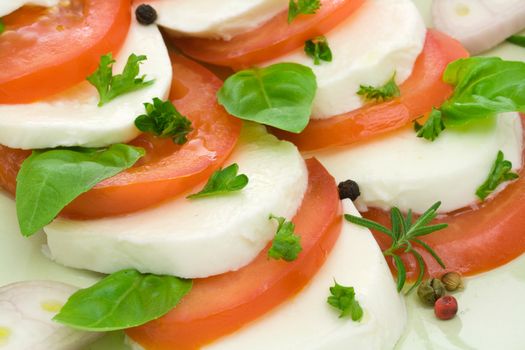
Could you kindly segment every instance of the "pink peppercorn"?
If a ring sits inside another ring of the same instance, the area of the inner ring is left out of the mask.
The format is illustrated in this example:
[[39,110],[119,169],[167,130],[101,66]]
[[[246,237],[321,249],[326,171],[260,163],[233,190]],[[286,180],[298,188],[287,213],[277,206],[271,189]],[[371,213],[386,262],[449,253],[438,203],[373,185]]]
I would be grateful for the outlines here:
[[438,319],[444,320],[448,320],[453,318],[456,314],[458,310],[458,306],[457,301],[453,296],[445,296],[438,299],[435,303],[434,308],[435,314]]

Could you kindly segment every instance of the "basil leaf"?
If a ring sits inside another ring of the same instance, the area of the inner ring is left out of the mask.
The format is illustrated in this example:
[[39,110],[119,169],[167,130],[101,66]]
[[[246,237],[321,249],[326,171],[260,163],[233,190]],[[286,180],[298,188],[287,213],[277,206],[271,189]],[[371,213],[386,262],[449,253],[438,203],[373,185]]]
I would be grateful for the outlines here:
[[321,61],[330,62],[333,60],[333,55],[328,43],[327,38],[323,36],[319,36],[314,39],[306,41],[304,48],[305,54],[313,59],[315,65],[320,65]]
[[53,320],[77,329],[92,331],[111,331],[125,329],[138,326],[161,317],[173,309],[192,288],[191,280],[185,280],[170,276],[160,276],[149,274],[142,274],[135,270],[130,269],[121,271],[108,276],[91,287],[80,290],[71,296],[59,313],[55,316]]
[[220,169],[214,172],[203,189],[199,192],[186,197],[191,199],[215,196],[239,191],[246,187],[249,181],[248,177],[244,174],[238,175],[239,165],[235,163],[223,169]]
[[291,132],[300,133],[308,124],[317,87],[316,78],[312,70],[308,67],[293,63],[281,63],[264,68],[255,68],[241,71],[228,78],[218,93],[218,100],[226,109],[231,114],[241,119],[258,122]]
[[0,34],[2,34],[5,30],[5,25],[0,17]]
[[525,62],[505,61],[499,58],[472,57],[458,60],[448,65],[443,77],[444,82],[455,86],[454,95],[439,108],[443,114],[445,125],[450,126],[462,125],[475,120],[491,117],[504,112],[525,112]]
[[513,35],[506,40],[511,43],[525,48],[525,36],[515,35]]
[[46,151],[34,151],[31,156],[24,161],[17,177],[16,204],[18,219],[21,231],[24,236],[29,236],[35,233],[53,220],[63,208],[81,194],[88,191],[101,181],[113,176],[130,167],[146,153],[143,149],[121,144],[116,144],[104,150],[75,148],[71,149],[58,149]]

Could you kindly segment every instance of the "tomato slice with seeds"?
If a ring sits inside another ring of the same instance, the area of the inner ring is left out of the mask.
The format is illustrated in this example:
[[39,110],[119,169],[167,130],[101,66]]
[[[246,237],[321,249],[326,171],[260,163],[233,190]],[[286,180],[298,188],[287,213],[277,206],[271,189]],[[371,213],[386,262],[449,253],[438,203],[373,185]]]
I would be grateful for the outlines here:
[[[475,209],[468,208],[450,214],[434,223],[447,223],[450,227],[419,238],[432,247],[445,263],[445,270],[423,249],[415,244],[416,250],[424,257],[429,276],[440,277],[445,273],[453,271],[466,275],[473,275],[496,268],[516,258],[525,252],[525,197],[525,169],[522,169],[518,180],[510,184],[501,192]],[[376,209],[372,209],[362,215],[367,218],[389,226],[389,213]],[[407,278],[414,281],[417,277],[418,270],[416,260],[410,255],[401,255],[407,267]],[[374,232],[375,237],[382,249],[390,247],[389,237],[381,233]],[[522,122],[525,128],[525,116],[522,114]],[[391,264],[391,268],[395,273],[395,269]],[[525,160],[525,150],[523,154]]]
[[231,333],[277,306],[299,292],[322,266],[338,237],[341,229],[341,206],[335,180],[317,160],[311,158],[307,163],[309,174],[309,185],[301,206],[293,221],[296,225],[296,232],[301,235],[302,251],[296,261],[288,262],[267,259],[267,248],[250,264],[240,270],[204,279],[194,280],[193,289],[178,306],[165,316],[140,327],[126,331],[128,335],[147,349],[160,349],[194,350],[220,337]]
[[96,68],[101,56],[110,52],[116,54],[124,42],[130,25],[130,0],[72,0],[51,9],[36,7],[24,7],[3,18],[7,30],[0,35],[0,66],[5,68],[0,70],[0,104],[30,103],[63,91],[86,79]]
[[213,64],[239,68],[248,67],[260,62],[275,58],[300,47],[304,46],[304,42],[317,36],[323,35],[347,18],[364,3],[364,0],[322,0],[320,8],[315,15],[299,15],[292,23],[288,23],[288,10],[283,12],[261,26],[249,32],[238,35],[229,41],[198,38],[174,38],[174,43],[186,54],[195,59]]
[[291,141],[304,151],[311,151],[330,147],[346,145],[398,129],[402,127],[428,112],[435,106],[439,107],[453,92],[453,88],[442,81],[443,72],[449,63],[458,59],[468,56],[468,52],[455,40],[435,30],[429,30],[423,51],[416,61],[412,74],[400,87],[401,93],[400,98],[377,104],[370,104],[354,111],[322,120],[312,120],[304,131],[300,135],[277,130],[273,131],[277,136]]
[[[117,215],[137,211],[175,196],[204,181],[225,161],[237,143],[242,123],[239,119],[232,117],[217,103],[216,94],[222,83],[215,75],[195,62],[176,54],[172,54],[173,79],[170,97],[177,109],[192,121],[193,130],[188,136],[188,142],[181,146],[174,144],[171,139],[161,139],[146,133],[130,143],[147,149],[147,155],[133,167],[99,184],[91,190],[81,195],[63,210],[62,215],[83,219]],[[13,194],[16,187],[16,175],[23,161],[30,153],[26,151],[15,150],[0,146],[0,185]]]

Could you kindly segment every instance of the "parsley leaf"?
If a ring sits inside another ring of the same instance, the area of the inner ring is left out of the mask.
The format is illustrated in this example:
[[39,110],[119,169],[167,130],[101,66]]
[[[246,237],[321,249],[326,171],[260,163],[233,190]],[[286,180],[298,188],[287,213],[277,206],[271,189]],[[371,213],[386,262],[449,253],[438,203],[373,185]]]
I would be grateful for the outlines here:
[[423,138],[433,142],[440,134],[446,128],[442,119],[442,115],[441,111],[437,109],[433,109],[429,116],[427,121],[421,126],[416,120],[414,123],[414,128],[417,133],[417,137]]
[[367,86],[361,85],[359,90],[358,90],[357,94],[363,97],[367,101],[371,101],[382,102],[390,100],[400,95],[400,91],[398,86],[395,81],[395,72],[391,79],[387,83],[380,87]]
[[302,249],[300,242],[302,238],[294,233],[295,228],[295,224],[282,217],[277,217],[273,215],[270,215],[269,220],[275,219],[278,223],[278,228],[270,249],[268,252],[268,257],[277,260],[281,259],[290,262],[296,260]]
[[410,253],[415,257],[418,265],[419,271],[418,277],[414,285],[408,290],[406,294],[410,293],[413,290],[422,282],[425,272],[425,264],[421,255],[414,249],[413,244],[415,243],[419,245],[424,249],[445,269],[445,266],[443,262],[430,246],[418,238],[431,233],[449,227],[445,223],[433,225],[428,224],[437,217],[437,210],[442,203],[438,202],[432,206],[414,222],[412,211],[408,212],[405,218],[397,207],[391,208],[391,229],[373,221],[357,216],[346,214],[345,219],[350,222],[360,226],[386,234],[392,239],[392,243],[391,247],[383,251],[383,255],[392,258],[398,274],[397,279],[397,286],[398,292],[402,291],[406,281],[406,268],[399,254],[402,253]]
[[5,25],[0,17],[0,34],[2,34],[5,30]]
[[358,302],[355,298],[355,292],[353,287],[347,287],[340,285],[336,282],[333,282],[336,284],[332,287],[330,287],[330,291],[331,295],[327,299],[327,303],[333,307],[341,311],[339,318],[351,317],[352,321],[360,321],[363,316],[363,310]]
[[204,188],[199,192],[186,197],[191,199],[215,196],[239,191],[246,187],[249,181],[248,177],[244,174],[238,175],[239,165],[235,163],[225,168],[215,171],[211,176]]
[[313,58],[315,65],[320,65],[320,61],[331,62],[333,58],[332,53],[327,41],[326,37],[322,36],[319,36],[314,39],[306,41],[305,44],[304,50],[307,56]]
[[291,23],[295,18],[301,14],[315,14],[321,6],[320,0],[290,0],[289,3],[288,19],[288,23]]
[[499,151],[496,159],[485,182],[477,189],[476,194],[483,202],[500,184],[507,181],[511,181],[516,179],[520,176],[518,174],[511,172],[512,168],[512,163],[509,161],[504,159],[504,155],[502,151]]
[[506,40],[511,43],[525,48],[525,36],[513,35]]
[[144,55],[138,56],[134,54],[130,55],[124,68],[122,74],[117,75],[113,75],[113,66],[115,62],[111,53],[101,57],[100,63],[98,69],[90,76],[86,79],[97,89],[100,98],[98,106],[102,106],[117,97],[124,94],[142,89],[153,84],[154,80],[145,81],[145,76],[138,77],[140,70],[140,63],[148,58]]
[[180,114],[173,104],[169,101],[163,101],[158,98],[153,98],[153,104],[145,103],[146,114],[136,118],[135,125],[141,132],[149,132],[160,137],[171,137],[174,143],[181,145],[187,142],[187,135],[193,130],[191,121],[184,116]]

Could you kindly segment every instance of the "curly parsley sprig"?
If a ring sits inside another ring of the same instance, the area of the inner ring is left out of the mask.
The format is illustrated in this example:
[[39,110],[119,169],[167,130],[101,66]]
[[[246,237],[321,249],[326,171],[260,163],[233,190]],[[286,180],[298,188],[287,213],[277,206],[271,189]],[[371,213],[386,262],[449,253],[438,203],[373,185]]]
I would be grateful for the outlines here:
[[314,14],[318,11],[321,6],[320,0],[290,0],[289,3],[288,19],[288,23],[293,22],[295,18],[302,14]]
[[437,217],[437,210],[442,202],[438,202],[433,205],[422,215],[417,220],[413,222],[413,215],[410,209],[405,218],[401,212],[397,207],[391,208],[391,224],[392,228],[390,229],[376,222],[363,218],[347,214],[345,216],[346,220],[357,225],[365,227],[386,234],[391,237],[392,241],[391,247],[382,252],[385,257],[391,257],[398,272],[397,281],[397,288],[398,292],[402,291],[406,281],[406,268],[400,256],[400,253],[410,253],[415,257],[419,268],[418,278],[414,284],[406,293],[406,295],[419,286],[423,279],[426,267],[422,256],[414,249],[413,244],[418,244],[425,249],[444,269],[445,266],[442,260],[428,244],[418,238],[424,236],[436,231],[446,228],[448,225],[444,223],[433,225],[428,224]]
[[362,96],[363,99],[368,102],[382,102],[387,101],[400,96],[400,90],[395,80],[396,75],[395,72],[388,82],[381,86],[377,87],[372,86],[368,85],[361,85],[356,95]]

